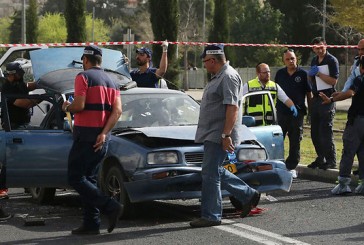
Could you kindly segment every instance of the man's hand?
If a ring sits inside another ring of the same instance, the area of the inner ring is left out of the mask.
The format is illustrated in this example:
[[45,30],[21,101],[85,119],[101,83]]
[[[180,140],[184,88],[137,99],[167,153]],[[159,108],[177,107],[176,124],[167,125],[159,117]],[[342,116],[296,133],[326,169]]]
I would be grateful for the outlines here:
[[167,40],[165,40],[164,42],[163,40],[161,47],[162,45],[163,51],[163,52],[167,52],[168,50],[168,46],[169,44]]
[[316,66],[311,66],[311,67],[308,73],[310,77],[311,76],[316,76],[319,71],[318,67],[315,65]]
[[332,103],[331,99],[324,94],[325,93],[320,92],[319,95],[323,101],[322,104],[328,104]]
[[297,117],[298,116],[298,112],[296,107],[294,106],[296,105],[292,105],[290,108],[290,109],[292,112],[294,117]]
[[102,148],[106,141],[106,135],[101,133],[101,134],[98,135],[95,143],[93,147],[94,147],[94,151],[96,152],[102,149]]
[[223,138],[222,141],[223,150],[226,151],[233,152],[235,147],[234,146],[232,142],[232,139],[229,137],[225,137],[227,138]]

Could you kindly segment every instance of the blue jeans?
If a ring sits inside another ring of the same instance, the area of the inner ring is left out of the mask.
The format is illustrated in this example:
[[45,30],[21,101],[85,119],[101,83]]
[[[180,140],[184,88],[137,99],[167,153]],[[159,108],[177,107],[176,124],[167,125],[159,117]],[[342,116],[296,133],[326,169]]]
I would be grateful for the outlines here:
[[227,154],[223,149],[221,144],[208,141],[204,141],[204,155],[202,167],[202,190],[201,217],[208,220],[217,221],[221,220],[222,212],[222,202],[221,189],[227,190],[230,193],[243,204],[248,203],[251,199],[256,191],[250,187],[241,179],[224,168],[222,166]]
[[107,214],[111,213],[118,205],[117,201],[103,194],[97,186],[97,182],[99,165],[106,153],[107,149],[107,144],[105,144],[101,151],[94,152],[93,143],[89,142],[74,141],[69,154],[68,163],[68,180],[70,185],[79,193],[84,207],[83,218],[83,226],[89,229],[98,229],[100,226],[100,210]]

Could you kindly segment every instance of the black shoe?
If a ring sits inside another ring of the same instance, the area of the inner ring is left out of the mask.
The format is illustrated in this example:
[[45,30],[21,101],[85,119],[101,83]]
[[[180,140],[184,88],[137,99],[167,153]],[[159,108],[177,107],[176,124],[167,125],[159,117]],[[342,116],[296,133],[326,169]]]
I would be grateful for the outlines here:
[[332,164],[328,164],[326,163],[321,165],[320,164],[319,169],[325,170],[330,169],[335,169],[336,168],[336,164],[330,163]]
[[91,229],[87,228],[82,225],[82,226],[71,231],[73,232],[70,232],[74,235],[96,235],[100,234],[100,230],[98,229]]
[[10,219],[12,216],[13,215],[7,214],[0,208],[0,221],[4,221]]
[[117,222],[120,218],[122,214],[123,210],[123,205],[122,205],[118,203],[116,207],[108,216],[109,226],[107,230],[110,234],[114,229],[115,227]]
[[260,193],[256,191],[253,196],[251,200],[246,204],[244,204],[242,205],[242,209],[240,215],[241,218],[243,218],[249,215],[250,211],[257,206],[260,200],[261,193],[260,195]]
[[306,166],[309,168],[314,169],[319,167],[320,165],[321,164],[316,161],[315,161],[310,164]]
[[196,228],[200,227],[204,227],[217,226],[221,224],[221,223],[220,219],[219,221],[213,221],[202,218],[201,218],[194,220],[190,222],[190,226]]

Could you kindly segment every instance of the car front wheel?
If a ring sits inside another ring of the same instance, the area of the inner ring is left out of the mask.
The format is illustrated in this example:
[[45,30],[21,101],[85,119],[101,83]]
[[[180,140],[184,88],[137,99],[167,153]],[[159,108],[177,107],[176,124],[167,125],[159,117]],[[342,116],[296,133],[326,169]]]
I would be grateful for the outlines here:
[[124,182],[124,177],[121,169],[117,166],[113,166],[107,170],[106,176],[102,184],[102,188],[105,193],[110,196],[114,198],[120,203],[124,206],[123,212],[121,217],[126,218],[124,217],[128,217],[131,213],[132,209],[130,201],[123,184]]
[[43,188],[37,187],[35,188],[29,188],[30,193],[33,199],[37,203],[42,205],[51,203],[54,200],[56,188]]

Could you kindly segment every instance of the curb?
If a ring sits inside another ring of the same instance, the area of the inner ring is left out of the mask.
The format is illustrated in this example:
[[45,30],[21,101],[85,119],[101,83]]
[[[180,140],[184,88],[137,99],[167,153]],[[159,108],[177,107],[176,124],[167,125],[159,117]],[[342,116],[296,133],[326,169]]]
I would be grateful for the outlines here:
[[[312,169],[307,167],[306,165],[299,164],[296,168],[297,173],[299,178],[307,179],[312,180],[334,183],[336,182],[339,174],[339,170],[337,169],[332,169],[324,170],[316,168],[317,169]],[[352,179],[352,183],[357,183],[359,179],[357,176],[352,175],[351,178]]]

